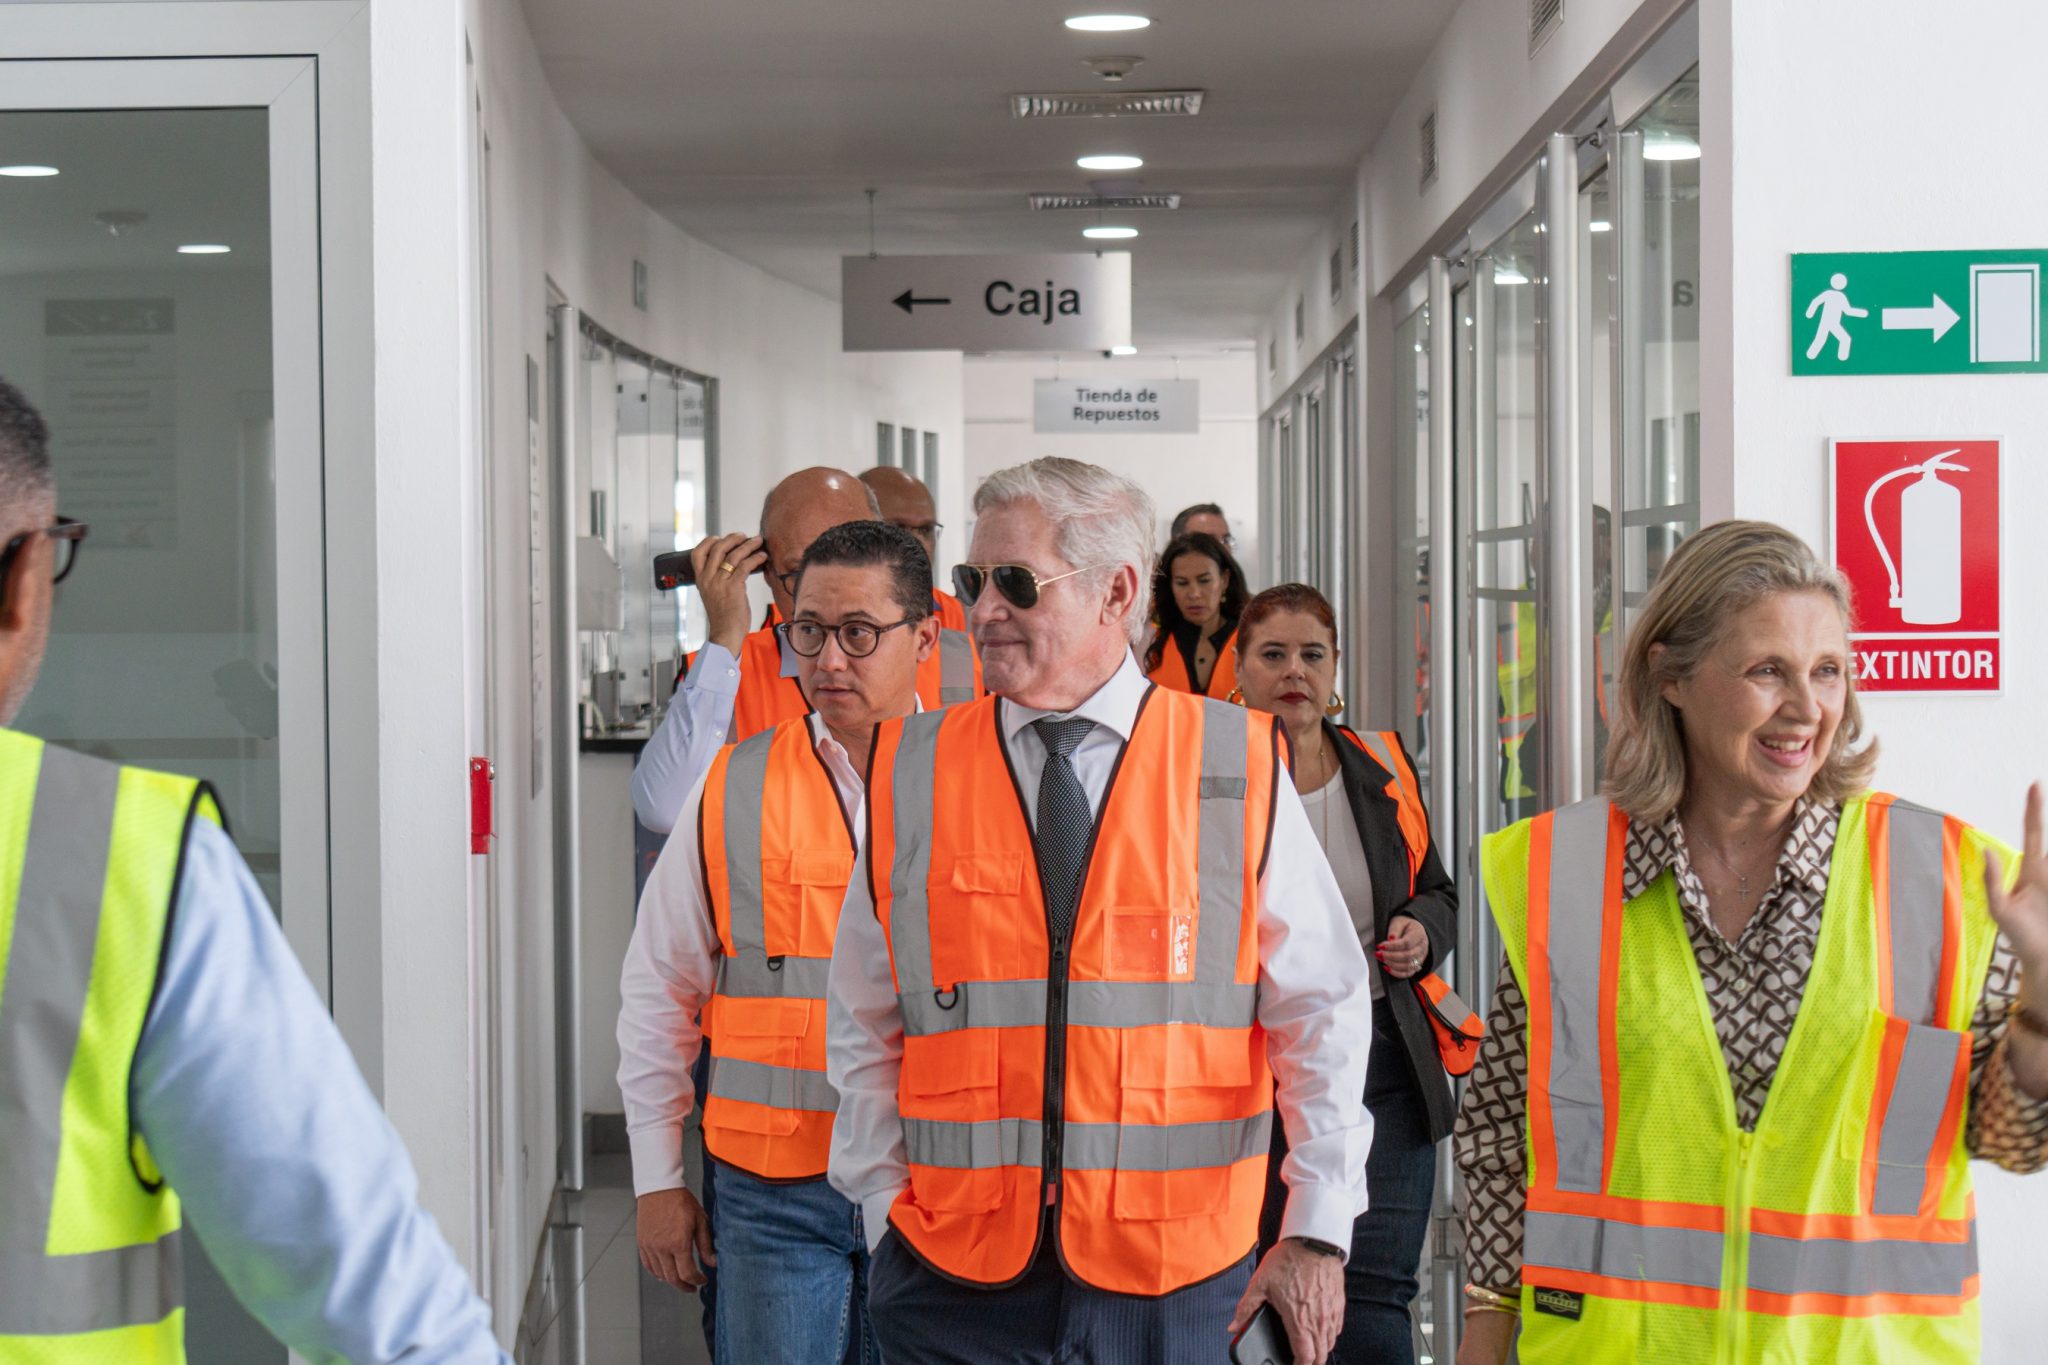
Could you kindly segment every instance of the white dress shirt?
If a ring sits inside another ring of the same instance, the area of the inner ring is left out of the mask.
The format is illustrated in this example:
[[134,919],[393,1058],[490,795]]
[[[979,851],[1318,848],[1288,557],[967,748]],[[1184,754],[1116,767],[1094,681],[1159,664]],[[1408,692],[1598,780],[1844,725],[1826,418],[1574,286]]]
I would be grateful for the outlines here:
[[[1309,1237],[1349,1251],[1353,1221],[1366,1208],[1366,1165],[1373,1125],[1363,1099],[1372,1025],[1366,961],[1343,898],[1284,771],[1277,775],[1277,809],[1271,850],[1260,886],[1258,1019],[1268,1034],[1269,1060],[1277,1082],[1277,1106],[1293,1144],[1281,1170],[1289,1193],[1280,1235]],[[871,1250],[886,1232],[888,1210],[909,1183],[898,1098],[903,1028],[884,934],[869,894],[864,850],[852,875],[840,920],[829,978],[828,1074],[841,1099],[831,1142],[829,1178],[837,1190],[861,1204]],[[1037,794],[1046,752],[1031,722],[1052,715],[1089,718],[1096,725],[1071,756],[1077,777],[1099,813],[1120,748],[1129,739],[1149,682],[1128,654],[1117,672],[1082,705],[1068,713],[1049,713],[1001,700],[998,712],[1027,817],[1035,827]]]
[[[621,1058],[618,1076],[623,1097],[636,1196],[684,1186],[682,1147],[684,1124],[694,1100],[691,1072],[701,1044],[699,1013],[713,993],[721,947],[703,874],[696,833],[708,765],[687,794],[673,833],[657,861],[643,893],[621,973],[622,1004],[617,1027]],[[807,716],[812,739],[859,838],[865,823],[857,818],[862,800],[862,778],[819,715]]]

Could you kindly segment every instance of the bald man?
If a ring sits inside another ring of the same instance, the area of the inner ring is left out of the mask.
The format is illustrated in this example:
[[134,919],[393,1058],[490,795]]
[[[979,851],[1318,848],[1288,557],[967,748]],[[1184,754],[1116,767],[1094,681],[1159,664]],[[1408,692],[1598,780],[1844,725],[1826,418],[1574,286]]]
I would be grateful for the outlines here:
[[[937,542],[941,525],[938,521],[934,501],[927,485],[906,470],[890,466],[875,466],[859,476],[878,500],[883,520],[908,532],[922,544],[932,565],[934,584],[939,581]],[[934,608],[942,628],[966,632],[966,612],[958,599],[934,586]]]
[[[686,662],[686,674],[659,729],[641,752],[632,780],[632,798],[640,824],[656,834],[668,834],[689,793],[724,744],[736,744],[812,710],[798,683],[797,657],[777,630],[778,623],[791,619],[796,572],[812,542],[830,528],[847,522],[879,519],[881,510],[873,491],[852,475],[838,468],[814,467],[792,474],[776,485],[763,502],[759,535],[732,534],[707,538],[690,552],[696,583],[707,616],[708,636],[706,646]],[[918,695],[929,710],[979,696],[979,667],[965,631],[942,629],[939,647],[918,671]],[[748,634],[751,612],[745,583],[752,573],[765,569],[774,606],[766,624]]]

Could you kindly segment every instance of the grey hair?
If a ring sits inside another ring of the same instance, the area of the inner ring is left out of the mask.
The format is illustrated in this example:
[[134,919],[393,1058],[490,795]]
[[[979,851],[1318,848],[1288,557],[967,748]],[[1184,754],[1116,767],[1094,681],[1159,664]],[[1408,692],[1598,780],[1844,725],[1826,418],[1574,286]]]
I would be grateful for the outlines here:
[[49,431],[42,417],[21,391],[0,376],[0,520],[8,521],[37,514],[40,505],[54,497],[54,481],[48,449]]
[[[1606,762],[1605,792],[1635,821],[1658,822],[1677,807],[1686,789],[1687,775],[1681,716],[1661,694],[1665,683],[1689,678],[1725,636],[1734,617],[1766,598],[1785,593],[1812,593],[1828,598],[1848,627],[1852,605],[1849,584],[1798,536],[1772,523],[1730,520],[1710,525],[1686,540],[1664,566],[1630,630],[1622,661]],[[1808,792],[1819,800],[1840,801],[1867,789],[1877,758],[1875,741],[1861,746],[1863,719],[1850,669],[1841,720]]]
[[1141,640],[1150,615],[1153,539],[1156,516],[1152,501],[1138,485],[1102,467],[1066,458],[1044,457],[992,473],[977,487],[971,508],[977,517],[992,508],[1020,502],[1034,503],[1055,528],[1055,547],[1072,567],[1101,566],[1089,579],[1101,583],[1114,569],[1128,565],[1136,576],[1136,599],[1123,624],[1133,646]]

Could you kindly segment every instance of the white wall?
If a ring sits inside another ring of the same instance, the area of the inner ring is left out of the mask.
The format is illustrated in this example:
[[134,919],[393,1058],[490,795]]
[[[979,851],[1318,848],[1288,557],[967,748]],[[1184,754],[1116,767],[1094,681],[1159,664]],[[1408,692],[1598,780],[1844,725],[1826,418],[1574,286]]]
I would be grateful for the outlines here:
[[[1119,359],[977,358],[965,363],[966,492],[994,471],[1042,456],[1059,456],[1096,463],[1139,483],[1152,499],[1159,517],[1159,541],[1163,546],[1172,516],[1186,505],[1213,500],[1224,507],[1232,527],[1236,555],[1256,581],[1258,512],[1254,362],[1249,351],[1180,359],[1144,355]],[[1033,432],[1033,393],[1036,379],[1083,377],[1126,383],[1143,379],[1184,378],[1199,383],[1200,430],[1193,435],[1038,435]],[[953,557],[964,556],[970,528],[963,504],[957,520],[947,517]]]
[[[1945,7],[1937,24],[1903,0],[1706,0],[1702,7],[1705,212],[1702,304],[1705,462],[1729,471],[1720,512],[1773,519],[1824,545],[1825,443],[1828,437],[1967,434],[2004,436],[2004,695],[1976,699],[1870,697],[1866,709],[1883,746],[1878,783],[2017,840],[2025,782],[2048,774],[2048,647],[2035,625],[2039,585],[2048,579],[2048,542],[2030,528],[2048,496],[2048,376],[1795,378],[1789,374],[1789,252],[2001,247],[2038,245],[2048,218],[2048,184],[2014,158],[2015,141],[1991,131],[2048,125],[2048,89],[2039,78],[2038,53],[2048,49],[2048,13],[2036,7],[1968,0]],[[1986,1361],[2014,1365],[2043,1358],[2037,1304],[2042,1266],[2048,1264],[2048,1175],[2024,1181],[1979,1164]]]

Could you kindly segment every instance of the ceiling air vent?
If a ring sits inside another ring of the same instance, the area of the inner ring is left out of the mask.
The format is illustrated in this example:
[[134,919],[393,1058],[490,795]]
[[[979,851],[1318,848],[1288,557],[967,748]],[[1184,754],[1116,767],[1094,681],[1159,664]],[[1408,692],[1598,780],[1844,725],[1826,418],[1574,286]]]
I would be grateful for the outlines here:
[[1172,210],[1180,207],[1181,195],[1177,193],[1145,193],[1111,196],[1065,193],[1034,193],[1027,196],[1032,210],[1100,210],[1107,211],[1160,209]]
[[1206,93],[1202,90],[1166,90],[1158,91],[1055,93],[1016,94],[1010,97],[1012,116],[1018,119],[1076,117],[1167,116],[1194,116],[1201,112]]
[[1437,132],[1437,110],[1433,105],[1422,119],[1419,128],[1418,160],[1419,178],[1419,188],[1426,190],[1436,179],[1438,171]]
[[1529,0],[1529,50],[1532,57],[1563,22],[1563,0]]

